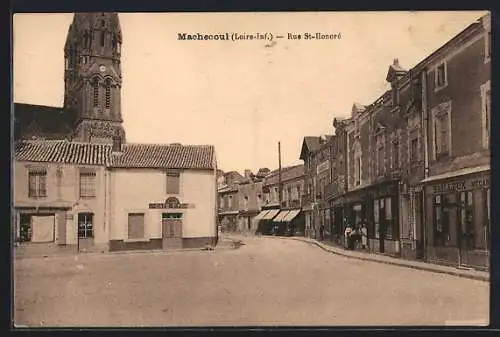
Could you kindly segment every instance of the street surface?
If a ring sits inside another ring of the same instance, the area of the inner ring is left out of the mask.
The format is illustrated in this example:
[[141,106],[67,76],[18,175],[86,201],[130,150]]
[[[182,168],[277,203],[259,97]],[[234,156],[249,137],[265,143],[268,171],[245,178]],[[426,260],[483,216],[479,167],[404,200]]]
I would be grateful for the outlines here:
[[246,237],[244,246],[235,250],[107,254],[15,259],[15,324],[29,326],[226,326],[258,325],[263,326],[296,325],[352,326],[375,325],[443,325],[476,322],[488,323],[489,307],[489,283],[389,265],[351,259],[328,253],[317,247],[293,240]]

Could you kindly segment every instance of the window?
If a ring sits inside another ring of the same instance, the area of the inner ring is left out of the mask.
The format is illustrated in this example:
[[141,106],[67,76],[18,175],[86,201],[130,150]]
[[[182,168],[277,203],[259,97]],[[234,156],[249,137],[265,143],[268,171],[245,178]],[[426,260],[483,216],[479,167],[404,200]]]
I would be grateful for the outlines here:
[[392,166],[394,169],[399,168],[399,142],[398,140],[394,140],[392,145],[393,147],[392,153],[392,157],[393,161],[392,162]]
[[84,35],[84,46],[85,48],[89,48],[90,46],[90,34],[88,30],[85,30]]
[[411,139],[410,144],[410,162],[413,163],[417,162],[418,160],[418,139],[419,138],[415,137]]
[[131,239],[139,239],[144,238],[144,213],[129,213],[128,216],[128,238]]
[[232,208],[232,195],[229,195],[228,198],[228,208]]
[[166,176],[166,193],[169,194],[179,194],[180,192],[180,172],[176,171],[167,171]]
[[383,131],[379,131],[378,135],[376,137],[376,161],[377,167],[376,171],[379,176],[383,175],[385,172],[385,134]]
[[95,197],[96,195],[95,191],[95,187],[96,173],[94,172],[86,171],[84,172],[80,172],[80,179],[79,183],[80,193],[80,197],[86,198]]
[[42,169],[38,170],[29,172],[29,197],[34,198],[47,197],[46,184],[46,176],[47,174],[45,170]]
[[482,144],[483,148],[488,149],[490,146],[491,110],[491,89],[490,80],[481,86],[482,114]]
[[379,145],[377,152],[378,153],[377,157],[378,169],[378,175],[382,175],[384,172],[384,149],[383,145]]
[[101,43],[101,47],[104,47],[105,45],[105,39],[106,35],[105,31],[102,31],[101,33],[101,37],[100,41]]
[[109,109],[111,104],[111,80],[107,79],[106,78],[105,85],[105,105],[106,109]]
[[301,195],[301,186],[297,186],[296,188],[297,192],[297,199],[300,199]]
[[292,189],[290,185],[288,188],[287,186],[287,199],[290,200],[294,199],[292,193]]
[[93,224],[93,214],[91,213],[79,213],[78,216],[78,237],[81,238],[92,238],[94,237]]
[[101,27],[104,28],[105,26],[105,21],[103,20],[101,20]]
[[219,206],[221,209],[224,208],[224,199],[221,195],[220,200],[220,205]]
[[492,51],[491,48],[492,40],[491,29],[490,27],[487,31],[487,32],[485,35],[485,53],[484,62],[486,63],[490,61],[491,59],[491,55]]
[[435,89],[436,91],[440,89],[445,87],[448,83],[447,82],[447,71],[446,62],[443,62],[437,66],[435,70]]
[[355,160],[355,186],[356,186],[360,185],[361,181],[361,158],[359,157],[358,156]]
[[436,107],[432,110],[433,118],[432,122],[433,122],[434,149],[433,154],[434,159],[438,159],[443,156],[450,155],[451,153],[451,139],[450,120],[450,116],[451,106],[450,102],[445,102]]
[[94,78],[92,83],[93,91],[93,106],[96,107],[98,106],[99,100],[99,86],[98,79],[96,78]]
[[244,196],[244,205],[245,211],[248,207],[248,196]]

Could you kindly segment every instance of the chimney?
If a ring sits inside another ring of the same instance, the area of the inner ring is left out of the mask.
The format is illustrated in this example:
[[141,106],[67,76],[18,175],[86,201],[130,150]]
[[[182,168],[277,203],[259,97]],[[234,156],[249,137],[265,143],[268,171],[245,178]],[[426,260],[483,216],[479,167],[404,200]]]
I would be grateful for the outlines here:
[[122,150],[122,140],[120,136],[113,136],[112,152],[121,152]]
[[251,170],[247,169],[246,170],[245,168],[244,173],[245,178],[251,178],[251,174],[252,174]]

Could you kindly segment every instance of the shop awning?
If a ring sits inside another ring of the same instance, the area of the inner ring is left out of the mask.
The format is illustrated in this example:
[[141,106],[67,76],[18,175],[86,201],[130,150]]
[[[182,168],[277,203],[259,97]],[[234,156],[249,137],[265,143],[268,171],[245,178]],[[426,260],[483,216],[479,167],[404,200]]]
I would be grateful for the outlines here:
[[262,211],[253,219],[258,221],[261,220],[268,212],[269,214],[269,210],[266,210]]
[[286,215],[289,214],[290,211],[288,210],[284,210],[280,212],[273,220],[275,222],[282,222]]
[[302,211],[300,210],[291,210],[282,221],[285,222],[290,222]]
[[452,178],[464,175],[483,172],[490,170],[490,165],[484,165],[482,166],[478,166],[470,168],[467,168],[449,172],[442,174],[431,176],[421,181],[423,183],[431,182],[434,181],[444,179]]
[[273,210],[269,210],[269,211],[265,216],[260,219],[262,220],[270,220],[274,218],[280,211],[279,209],[271,209]]

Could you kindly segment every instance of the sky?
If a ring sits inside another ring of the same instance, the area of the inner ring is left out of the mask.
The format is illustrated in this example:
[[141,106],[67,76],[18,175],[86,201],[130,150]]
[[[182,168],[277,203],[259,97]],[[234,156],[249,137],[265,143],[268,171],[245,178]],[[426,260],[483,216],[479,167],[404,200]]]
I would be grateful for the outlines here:
[[[255,173],[260,167],[278,168],[278,142],[281,142],[281,158],[283,167],[302,163],[299,158],[303,137],[334,133],[333,118],[349,116],[353,102],[369,104],[382,95],[388,87],[385,79],[389,65],[398,57],[401,66],[410,69],[485,13],[476,11],[443,12],[355,12],[251,13],[120,13],[119,17],[123,36],[122,55],[123,82],[121,95],[122,113],[128,142],[153,143],[210,144],[215,145],[218,167],[225,171],[250,169]],[[13,102],[57,106],[62,106],[64,91],[64,43],[73,14],[15,14],[13,21]],[[259,40],[227,41],[178,41],[178,33],[198,33],[206,34],[219,33],[268,33],[285,36],[270,47],[268,41]],[[287,34],[317,33],[341,34],[338,40],[287,40]]]

